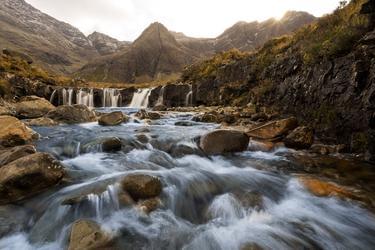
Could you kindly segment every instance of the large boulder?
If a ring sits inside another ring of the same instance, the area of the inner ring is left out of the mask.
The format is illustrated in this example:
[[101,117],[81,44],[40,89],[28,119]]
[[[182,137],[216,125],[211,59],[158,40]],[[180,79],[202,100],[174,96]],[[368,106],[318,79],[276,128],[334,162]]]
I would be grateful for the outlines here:
[[32,140],[37,138],[37,133],[36,133],[19,120],[17,118],[10,116],[0,116],[0,146],[10,147],[19,145],[23,145],[32,141]]
[[21,158],[10,163],[0,168],[0,204],[6,204],[30,197],[50,187],[58,184],[64,176],[65,171],[62,165],[50,155],[46,153],[36,153]]
[[96,116],[94,111],[90,110],[87,106],[79,104],[71,106],[69,105],[58,106],[55,110],[50,111],[46,116],[58,122],[70,124],[89,122],[92,122],[96,120]]
[[247,134],[251,137],[252,137],[264,140],[274,140],[279,138],[285,135],[290,131],[294,129],[298,126],[298,121],[293,117],[289,118],[275,121],[269,122],[265,124],[247,131]]
[[129,119],[129,117],[125,115],[120,111],[117,111],[106,114],[101,115],[98,121],[99,125],[106,126],[114,126],[119,125],[124,122],[127,122]]
[[153,176],[141,174],[133,174],[125,177],[122,181],[122,187],[125,191],[129,193],[133,200],[137,201],[141,199],[147,199],[152,198],[157,196],[161,193],[162,189],[162,184],[159,178]]
[[248,146],[249,142],[249,137],[244,133],[240,131],[230,130],[216,130],[206,134],[201,137],[199,145],[200,147],[206,154],[213,155],[226,153],[239,152],[246,150]]
[[48,113],[50,111],[55,109],[55,106],[53,105],[48,101],[46,99],[35,96],[30,96],[22,98],[19,102],[15,104],[15,108],[17,117],[24,119],[37,118],[41,117]]
[[70,234],[69,245],[68,250],[94,250],[98,249],[105,250],[113,249],[113,242],[110,236],[105,232],[101,229],[99,224],[95,222],[90,220],[86,220],[82,219],[74,222]]
[[41,118],[30,119],[22,120],[22,122],[26,124],[28,126],[40,126],[47,127],[60,125],[57,122],[49,118],[45,117],[39,117]]
[[301,126],[292,131],[285,139],[284,137],[284,143],[287,147],[295,149],[309,149],[312,145],[314,141],[314,131],[313,129],[309,127]]
[[36,150],[34,146],[30,145],[25,145],[23,146],[17,146],[12,148],[6,149],[0,151],[0,167],[5,165],[18,159],[28,155],[36,153]]

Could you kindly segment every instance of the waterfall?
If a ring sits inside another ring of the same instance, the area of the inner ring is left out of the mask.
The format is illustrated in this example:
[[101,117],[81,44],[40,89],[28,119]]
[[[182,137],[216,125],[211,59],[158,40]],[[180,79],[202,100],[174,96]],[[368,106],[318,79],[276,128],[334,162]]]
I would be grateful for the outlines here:
[[49,103],[53,103],[53,101],[57,92],[57,89],[55,89],[52,93],[49,101],[51,102]]
[[192,96],[193,92],[192,89],[192,85],[189,85],[189,91],[186,96],[185,101],[185,106],[192,106]]
[[[118,89],[108,88],[104,88],[103,91],[103,96],[102,103],[103,107],[116,107],[121,106],[121,94],[119,90]],[[119,104],[120,102],[120,106]]]
[[134,93],[132,100],[129,106],[129,107],[138,108],[147,108],[148,106],[150,93],[151,95],[152,88],[146,88],[144,89],[138,89],[137,92]]
[[89,89],[91,90],[89,92],[81,89],[77,92],[76,97],[77,104],[82,104],[92,108],[93,106],[94,108],[94,98],[93,89]]
[[73,96],[73,91],[75,91],[71,88],[69,89],[68,90],[68,105],[72,105],[73,101],[72,102]]
[[160,90],[159,96],[155,106],[159,105],[163,105],[164,103],[164,94],[165,86],[162,86],[162,88]]

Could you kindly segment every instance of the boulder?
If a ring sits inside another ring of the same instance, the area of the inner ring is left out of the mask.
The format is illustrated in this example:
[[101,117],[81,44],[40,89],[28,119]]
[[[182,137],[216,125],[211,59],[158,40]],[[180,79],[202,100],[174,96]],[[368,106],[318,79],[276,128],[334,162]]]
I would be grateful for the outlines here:
[[63,123],[72,124],[79,123],[92,122],[96,120],[96,116],[95,113],[86,106],[84,105],[79,104],[71,106],[69,105],[65,105],[57,107],[56,109],[51,111],[47,113],[46,117],[50,118],[58,122]]
[[137,207],[140,210],[144,213],[148,214],[160,207],[161,205],[162,204],[160,199],[158,198],[150,198],[152,199],[143,200],[138,202]]
[[22,122],[23,122],[28,126],[41,126],[45,127],[56,126],[59,124],[57,122],[49,118],[45,117],[42,117],[34,119],[30,119],[22,120]]
[[144,119],[148,119],[153,120],[160,119],[161,117],[161,115],[159,113],[155,112],[149,112],[143,109],[142,109],[136,113],[135,116],[138,117],[138,118],[143,120]]
[[46,189],[59,183],[64,176],[65,171],[60,163],[47,153],[34,153],[14,161],[0,168],[0,204],[6,204],[30,197]]
[[250,137],[252,137],[264,140],[274,140],[279,138],[285,135],[290,131],[296,128],[298,125],[296,118],[292,117],[290,118],[273,121],[252,129],[246,132]]
[[317,144],[313,144],[311,147],[311,151],[314,153],[322,155],[326,155],[330,154],[346,152],[345,151],[347,147],[343,144],[335,145],[331,145]]
[[251,151],[272,152],[277,146],[277,144],[272,142],[267,141],[263,141],[251,140],[250,141],[248,149]]
[[313,129],[309,127],[301,126],[292,131],[283,141],[284,141],[285,146],[295,149],[309,149],[313,143],[314,141],[314,131]]
[[8,116],[12,116],[16,115],[16,113],[15,109],[7,106],[0,106],[0,116],[4,116],[4,115]]
[[55,106],[53,105],[48,101],[46,99],[35,96],[29,96],[21,99],[20,102],[16,103],[15,106],[16,116],[23,119],[38,118],[43,116],[49,112],[50,111],[55,109]]
[[80,149],[82,153],[95,152],[101,151],[104,152],[113,152],[120,151],[122,148],[122,140],[116,137],[109,137],[107,138],[100,138],[94,139],[94,140],[82,145]]
[[18,159],[28,155],[36,153],[36,150],[34,146],[30,145],[25,145],[23,146],[19,146],[7,149],[1,150],[0,153],[0,167],[5,165]]
[[125,177],[122,181],[122,187],[125,191],[129,193],[133,200],[137,201],[140,199],[146,199],[153,198],[159,195],[162,191],[162,184],[159,178],[153,176],[141,174],[133,174]]
[[155,106],[151,109],[154,111],[167,111],[167,107],[166,106],[162,104],[159,104]]
[[240,152],[246,150],[248,146],[249,142],[249,137],[244,133],[240,131],[230,130],[216,130],[206,134],[201,137],[199,145],[202,150],[207,154],[212,155],[219,154],[236,152]]
[[105,232],[101,229],[99,224],[91,220],[86,220],[82,219],[74,222],[71,229],[69,241],[69,245],[68,250],[94,250],[99,249],[103,250],[105,249],[110,250],[108,249],[113,249],[113,242],[110,236]]
[[19,145],[23,145],[30,142],[38,137],[37,133],[36,133],[19,120],[17,118],[10,116],[0,116],[0,146],[10,147]]
[[110,113],[101,115],[98,121],[99,125],[106,126],[114,126],[119,125],[124,122],[127,122],[129,119],[129,117],[125,115],[120,111],[116,111]]

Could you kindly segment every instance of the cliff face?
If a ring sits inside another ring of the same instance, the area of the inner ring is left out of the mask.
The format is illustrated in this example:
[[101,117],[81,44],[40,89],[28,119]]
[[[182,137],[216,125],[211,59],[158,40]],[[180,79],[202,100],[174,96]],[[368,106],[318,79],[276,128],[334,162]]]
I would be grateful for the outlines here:
[[295,115],[303,122],[314,126],[319,137],[328,142],[336,142],[346,144],[352,152],[359,152],[366,153],[368,159],[374,159],[375,153],[375,50],[374,7],[373,1],[353,0],[350,4],[331,15],[323,18],[317,23],[301,30],[291,37],[282,37],[269,42],[255,54],[247,55],[232,52],[230,56],[222,54],[201,64],[197,64],[192,66],[184,72],[183,77],[184,82],[193,84],[193,99],[196,104],[213,105],[245,105],[250,102],[270,107],[283,113]]
[[101,55],[106,55],[114,53],[127,48],[130,46],[131,42],[118,41],[118,40],[107,35],[98,32],[94,32],[87,37],[91,42],[92,44],[99,53]]

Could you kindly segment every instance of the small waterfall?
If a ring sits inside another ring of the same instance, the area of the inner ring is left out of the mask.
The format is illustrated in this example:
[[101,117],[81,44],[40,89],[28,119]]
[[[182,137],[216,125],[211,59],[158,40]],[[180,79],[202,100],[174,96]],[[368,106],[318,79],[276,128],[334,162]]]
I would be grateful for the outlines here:
[[129,106],[129,107],[138,108],[147,108],[148,106],[150,93],[151,95],[152,88],[146,88],[144,89],[138,89],[137,92],[134,93],[132,100]]
[[189,91],[186,96],[185,101],[185,106],[192,106],[192,96],[193,92],[192,89],[192,85],[189,85]]
[[68,105],[72,105],[73,103],[73,91],[75,91],[71,88],[69,89],[68,90]]
[[[69,88],[68,90],[64,88],[63,90],[62,88],[62,95],[63,105],[72,105],[73,103],[73,94],[74,90],[73,88]],[[53,100],[52,96],[51,95],[51,100]]]
[[103,97],[102,101],[103,107],[116,107],[121,106],[121,94],[119,90],[118,89],[108,88],[104,88],[103,91]]
[[57,89],[55,89],[52,93],[49,101],[51,102],[49,103],[53,103],[53,101],[56,95],[57,91]]
[[164,94],[165,86],[162,86],[162,88],[160,90],[159,96],[155,106],[159,105],[163,105],[164,103]]
[[89,92],[81,89],[77,92],[76,96],[77,104],[82,104],[92,108],[94,107],[94,98],[93,89],[89,89],[91,90]]

